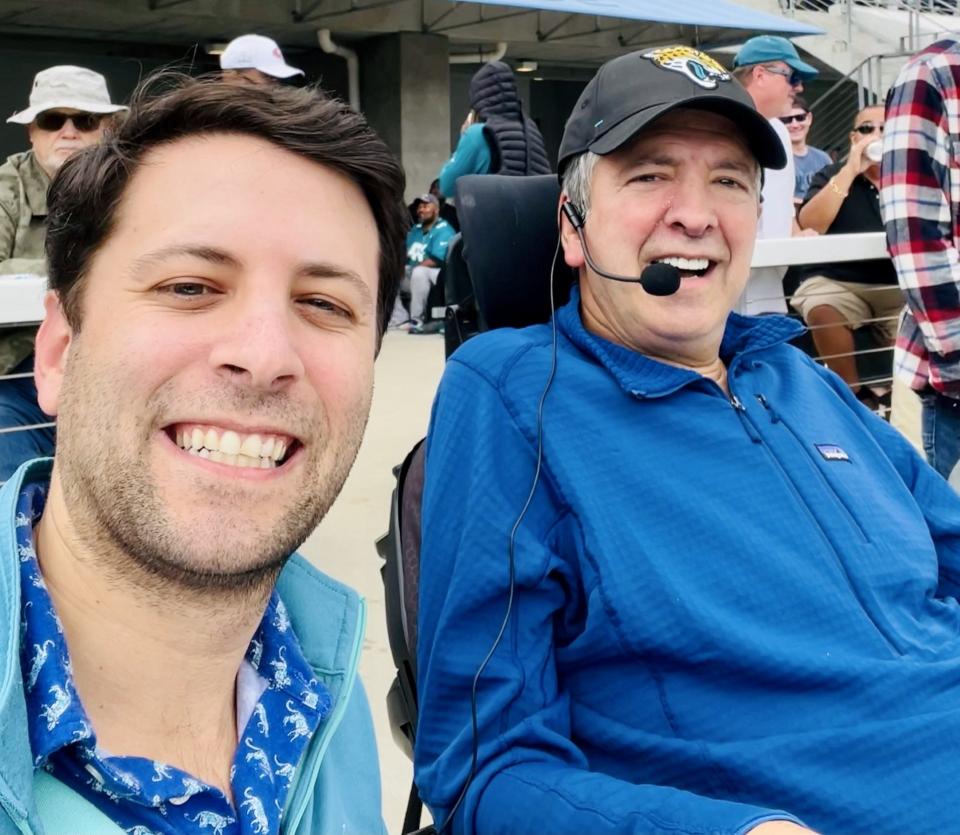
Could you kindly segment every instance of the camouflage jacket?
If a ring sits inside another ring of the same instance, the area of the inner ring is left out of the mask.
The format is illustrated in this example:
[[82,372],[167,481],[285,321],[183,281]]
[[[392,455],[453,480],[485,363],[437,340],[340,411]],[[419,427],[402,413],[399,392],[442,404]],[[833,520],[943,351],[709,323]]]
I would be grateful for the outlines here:
[[[37,162],[31,150],[10,156],[0,168],[0,275],[25,273],[46,274],[44,248],[47,214],[47,190],[50,180]],[[7,373],[32,352],[35,328],[20,329],[0,329],[0,374]]]

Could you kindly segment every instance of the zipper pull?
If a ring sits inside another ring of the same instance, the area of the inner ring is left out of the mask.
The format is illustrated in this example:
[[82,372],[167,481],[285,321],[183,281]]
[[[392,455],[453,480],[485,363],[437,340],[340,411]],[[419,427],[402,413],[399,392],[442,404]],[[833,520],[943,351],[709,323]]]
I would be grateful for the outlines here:
[[771,423],[777,424],[780,420],[779,416],[771,406],[763,394],[757,394],[756,398],[762,407],[767,410],[770,416]]
[[729,400],[733,408],[737,414],[746,433],[752,442],[757,443],[761,443],[762,441],[747,414],[746,407],[735,394],[731,394]]

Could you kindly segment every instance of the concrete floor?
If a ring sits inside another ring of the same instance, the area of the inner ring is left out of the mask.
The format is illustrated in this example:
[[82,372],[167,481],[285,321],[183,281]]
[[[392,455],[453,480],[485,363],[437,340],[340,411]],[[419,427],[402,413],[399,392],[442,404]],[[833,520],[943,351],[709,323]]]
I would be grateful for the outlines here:
[[324,571],[356,588],[368,601],[368,623],[360,673],[371,703],[379,748],[383,787],[383,815],[389,833],[400,832],[412,775],[412,766],[393,741],[387,720],[385,695],[395,673],[388,645],[384,611],[384,594],[379,572],[381,561],[375,550],[374,541],[387,530],[390,497],[394,484],[391,467],[401,462],[407,452],[426,432],[431,404],[444,366],[443,336],[437,335],[412,336],[402,332],[387,332],[377,364],[375,390],[370,419],[358,458],[341,494],[328,515],[300,551]]

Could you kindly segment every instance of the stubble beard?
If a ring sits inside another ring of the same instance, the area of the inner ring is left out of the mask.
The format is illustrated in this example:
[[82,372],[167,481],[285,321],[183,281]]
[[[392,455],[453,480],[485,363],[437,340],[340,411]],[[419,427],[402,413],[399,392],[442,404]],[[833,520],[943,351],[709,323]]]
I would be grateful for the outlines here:
[[[214,507],[247,507],[249,524],[241,537],[209,520],[189,529],[187,520],[174,521],[150,469],[151,451],[159,425],[148,417],[167,413],[171,394],[160,388],[143,408],[146,414],[129,426],[120,426],[115,418],[124,415],[120,367],[96,375],[76,339],[65,372],[58,418],[57,468],[72,526],[84,550],[95,557],[110,582],[139,588],[152,596],[168,594],[199,595],[209,602],[262,597],[273,585],[285,562],[321,521],[339,493],[356,458],[369,413],[370,394],[350,406],[340,422],[340,437],[332,436],[327,415],[319,412],[309,420],[290,421],[291,403],[286,397],[245,392],[226,387],[208,400],[235,413],[271,417],[284,426],[297,426],[300,438],[311,439],[300,454],[307,457],[298,464],[303,475],[293,501],[270,517],[270,508],[249,507],[250,497],[243,485],[212,488],[199,472],[197,478]],[[205,405],[192,398],[202,414]],[[122,437],[133,430],[137,437]]]

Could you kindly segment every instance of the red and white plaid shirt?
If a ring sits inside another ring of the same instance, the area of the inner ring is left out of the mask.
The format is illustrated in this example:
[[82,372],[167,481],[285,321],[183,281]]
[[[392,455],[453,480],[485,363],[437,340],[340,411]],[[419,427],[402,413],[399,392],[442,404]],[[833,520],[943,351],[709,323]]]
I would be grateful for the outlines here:
[[917,54],[904,67],[888,96],[883,151],[881,201],[889,250],[908,304],[898,334],[895,358],[896,373],[917,391],[927,386],[960,399],[960,179],[960,40],[944,39]]

